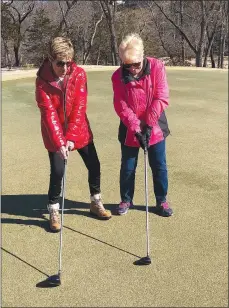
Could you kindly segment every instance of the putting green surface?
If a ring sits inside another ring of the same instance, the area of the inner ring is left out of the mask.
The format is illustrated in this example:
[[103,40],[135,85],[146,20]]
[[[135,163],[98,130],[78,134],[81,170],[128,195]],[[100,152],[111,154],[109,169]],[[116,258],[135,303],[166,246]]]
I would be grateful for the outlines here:
[[[67,168],[66,193],[63,237],[62,274],[60,287],[49,289],[36,288],[35,284],[58,272],[58,255],[59,235],[48,232],[48,214],[46,209],[49,174],[49,160],[41,138],[40,129],[40,114],[34,98],[34,78],[8,81],[2,82],[2,291],[2,307],[228,307],[228,200],[227,195],[228,149],[227,126],[228,114],[227,71],[177,70],[167,68],[170,91],[170,107],[166,110],[171,134],[167,139],[167,158],[169,177],[169,192],[168,196],[174,211],[174,216],[169,218],[160,217],[152,213],[149,214],[149,229],[151,265],[138,267],[132,263],[146,255],[144,177],[143,152],[139,154],[134,202],[136,207],[124,216],[114,216],[108,221],[101,221],[89,215],[89,194],[86,168],[77,152],[71,153]],[[111,78],[112,70],[102,72],[88,72],[88,115],[101,164],[102,182],[102,191],[105,207],[113,211],[120,200],[119,189],[120,147],[117,137],[119,120],[113,109],[112,98]],[[150,207],[155,204],[151,174],[149,168],[149,193]]]

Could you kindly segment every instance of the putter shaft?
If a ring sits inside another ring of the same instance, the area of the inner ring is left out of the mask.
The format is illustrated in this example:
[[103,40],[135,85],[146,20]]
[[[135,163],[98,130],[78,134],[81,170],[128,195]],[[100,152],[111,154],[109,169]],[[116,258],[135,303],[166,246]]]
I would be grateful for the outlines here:
[[61,225],[60,236],[59,253],[59,268],[58,273],[59,277],[61,277],[62,265],[62,252],[63,236],[63,232],[64,214],[64,209],[65,191],[66,174],[67,166],[67,161],[65,158],[64,163],[64,174],[62,182],[62,199],[61,216]]
[[146,233],[147,251],[147,257],[149,257],[149,227],[148,210],[148,174],[147,170],[148,162],[148,152],[146,148],[144,151],[144,158],[145,176],[145,194],[146,212]]

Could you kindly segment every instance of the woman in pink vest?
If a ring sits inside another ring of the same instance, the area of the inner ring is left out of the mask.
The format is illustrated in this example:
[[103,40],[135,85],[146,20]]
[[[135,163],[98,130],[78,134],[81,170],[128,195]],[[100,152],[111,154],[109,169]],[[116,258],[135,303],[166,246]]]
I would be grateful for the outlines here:
[[[69,39],[62,37],[56,37],[51,41],[48,53],[48,57],[41,66],[37,74],[36,85],[36,99],[41,115],[41,129],[44,145],[48,152],[50,163],[50,179],[48,195],[48,208],[50,215],[50,229],[55,232],[60,231],[59,202],[61,191],[61,184],[64,172],[64,159],[68,159],[69,151],[77,150],[81,157],[88,171],[88,179],[90,194],[90,212],[101,219],[107,219],[111,218],[111,212],[104,209],[101,197],[100,184],[100,164],[93,140],[93,136],[86,113],[87,103],[87,79],[85,71],[81,68],[77,66],[73,60],[74,52],[73,45]],[[80,175],[77,170],[72,170],[78,178]]]
[[119,55],[122,63],[121,67],[116,70],[112,76],[112,80],[114,96],[114,108],[120,119],[119,132],[118,138],[121,144],[121,156],[120,187],[121,201],[117,208],[117,214],[122,215],[127,213],[129,209],[133,207],[133,203],[135,180],[135,175],[138,159],[139,148],[148,149],[148,157],[153,176],[154,192],[156,200],[156,208],[159,215],[166,217],[171,216],[173,212],[167,201],[168,179],[167,172],[165,139],[170,133],[165,114],[165,109],[169,103],[169,91],[166,76],[165,68],[162,62],[156,58],[144,57],[144,48],[142,38],[137,34],[133,33],[124,38],[119,47]]

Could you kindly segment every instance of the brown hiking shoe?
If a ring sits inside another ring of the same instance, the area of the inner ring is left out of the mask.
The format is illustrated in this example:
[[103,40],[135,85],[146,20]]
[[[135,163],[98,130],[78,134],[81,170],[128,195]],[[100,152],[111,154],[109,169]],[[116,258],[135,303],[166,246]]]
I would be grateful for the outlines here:
[[50,228],[52,232],[59,232],[61,228],[60,218],[59,213],[59,203],[55,204],[49,204],[48,207],[49,215],[50,213],[49,222]]
[[96,216],[100,219],[107,220],[111,218],[111,212],[109,210],[105,210],[105,209],[102,202],[101,196],[100,194],[96,194],[96,195],[89,197],[91,198],[90,211],[91,214]]

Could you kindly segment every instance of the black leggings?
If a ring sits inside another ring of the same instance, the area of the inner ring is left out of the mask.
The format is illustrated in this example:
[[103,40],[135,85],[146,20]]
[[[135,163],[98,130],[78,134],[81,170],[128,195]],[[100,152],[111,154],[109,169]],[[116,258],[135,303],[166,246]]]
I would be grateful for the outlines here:
[[[77,150],[82,158],[84,163],[88,170],[88,179],[90,194],[92,195],[100,193],[100,164],[94,144],[95,143],[91,143],[83,148]],[[48,194],[49,204],[54,204],[59,202],[61,192],[61,188],[62,180],[64,173],[64,160],[60,157],[58,153],[54,152],[48,152],[50,161],[50,167],[51,171],[50,176],[50,181]]]

